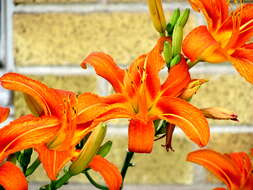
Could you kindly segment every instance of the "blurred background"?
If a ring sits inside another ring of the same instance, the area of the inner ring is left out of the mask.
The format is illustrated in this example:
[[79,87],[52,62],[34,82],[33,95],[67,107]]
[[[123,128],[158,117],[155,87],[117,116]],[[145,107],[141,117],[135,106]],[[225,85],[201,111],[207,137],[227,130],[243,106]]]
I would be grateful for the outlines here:
[[[0,74],[12,71],[24,74],[42,82],[51,87],[74,91],[78,93],[89,91],[103,95],[109,94],[112,90],[109,84],[101,78],[96,76],[92,67],[84,70],[79,66],[83,59],[90,53],[94,51],[102,51],[111,55],[120,66],[124,68],[139,55],[150,51],[159,37],[155,31],[150,20],[145,0],[1,0],[0,67]],[[253,146],[253,86],[240,77],[229,64],[209,64],[201,63],[195,68],[191,70],[192,78],[204,78],[209,80],[192,99],[192,104],[200,108],[216,106],[224,107],[238,113],[240,122],[226,121],[209,121],[211,127],[212,135],[208,147],[222,152],[243,151],[248,152]],[[126,178],[126,189],[145,189],[197,190],[210,189],[218,183],[211,175],[201,168],[185,161],[187,153],[198,148],[184,136],[181,130],[177,128],[173,140],[173,147],[176,152],[166,152],[162,145],[165,140],[156,141],[152,154],[136,154],[133,160],[135,168],[130,168]],[[107,138],[113,141],[113,146],[108,158],[121,169],[127,147],[127,120],[114,120],[108,123],[109,127]],[[13,93],[0,89],[0,105],[12,107],[10,120],[28,113],[22,95],[18,93]],[[173,9],[178,8],[182,9],[190,7],[187,1],[183,0],[165,1],[164,4],[167,20]],[[186,35],[193,27],[206,23],[198,13],[192,11],[190,19],[185,30]],[[41,168],[29,179],[32,183],[31,188],[37,188],[36,184],[43,184],[49,182]],[[78,176],[72,180],[72,186],[67,186],[63,189],[94,189],[93,187],[79,185],[87,182],[84,176]],[[162,72],[162,78],[166,72]]]

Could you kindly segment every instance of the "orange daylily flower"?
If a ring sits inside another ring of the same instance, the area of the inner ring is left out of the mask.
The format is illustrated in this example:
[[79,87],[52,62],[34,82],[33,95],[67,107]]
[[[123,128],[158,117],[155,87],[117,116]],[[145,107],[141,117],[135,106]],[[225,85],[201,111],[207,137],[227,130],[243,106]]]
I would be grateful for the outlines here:
[[253,83],[253,43],[250,43],[250,40],[253,35],[253,4],[241,4],[240,7],[233,11],[229,11],[229,1],[225,0],[189,0],[193,8],[194,9],[203,13],[207,21],[208,26],[203,25],[196,28],[187,35],[183,42],[183,46],[182,48],[185,55],[190,58],[192,62],[198,61],[206,61],[212,63],[220,63],[226,61],[230,61],[239,73],[249,82]]
[[25,177],[21,170],[11,162],[5,162],[4,164],[0,166],[0,185],[6,190],[28,190],[28,185]]
[[[100,97],[93,95],[83,95],[90,97],[90,102],[93,102],[93,108],[98,116],[98,121],[102,121],[114,118],[130,118],[129,129],[129,140],[128,145],[129,151],[146,153],[151,152],[154,139],[154,135],[155,131],[153,121],[157,119],[165,120],[180,127],[190,139],[200,146],[205,146],[209,139],[209,129],[208,124],[203,114],[199,110],[182,99],[178,98],[187,86],[190,81],[190,75],[188,71],[188,65],[182,56],[180,63],[170,69],[168,76],[164,83],[160,84],[159,71],[166,65],[161,55],[163,48],[164,41],[170,41],[170,39],[162,37],[152,51],[147,54],[142,55],[133,62],[127,70],[120,69],[109,55],[102,53],[92,53],[84,60],[81,66],[85,68],[88,63],[95,68],[96,73],[110,82],[116,93],[106,97]],[[81,113],[78,117],[79,122],[86,121],[86,115]]]
[[0,129],[0,162],[10,154],[28,148],[33,148],[38,152],[40,161],[41,161],[50,179],[55,180],[59,171],[66,163],[72,159],[75,149],[75,145],[88,133],[97,124],[85,123],[76,124],[77,104],[77,98],[75,94],[71,92],[63,91],[50,88],[38,81],[36,81],[22,75],[14,73],[7,73],[0,78],[1,85],[5,88],[12,90],[16,90],[25,93],[28,101],[28,104],[38,117],[31,115],[24,116],[15,120],[8,125]]
[[[0,162],[0,185],[6,190],[14,190],[18,189],[22,190],[26,190],[28,189],[28,185],[25,177],[21,170],[12,163],[10,162],[4,162],[6,163]],[[0,107],[0,123],[4,122],[7,118],[9,114],[9,108]],[[15,180],[13,180],[13,178],[15,175]]]
[[[78,108],[82,108],[79,110],[84,114],[90,113],[93,107],[90,104],[89,93],[81,95],[81,98],[77,97],[73,92],[52,89],[41,83],[19,74],[13,73],[4,74],[0,79],[1,85],[5,88],[12,90],[17,90],[25,93],[27,102],[30,108],[38,117],[31,115],[26,115],[15,120],[8,125],[0,129],[0,162],[10,154],[28,148],[33,148],[38,152],[40,161],[41,161],[47,173],[48,177],[52,180],[56,180],[58,173],[65,164],[77,156],[77,152],[75,148],[76,144],[96,126],[98,122],[91,122],[97,116],[94,114],[87,118],[87,122],[80,122],[76,119],[79,114]],[[104,159],[95,156],[89,165],[93,169],[101,173],[109,187],[110,190],[118,190],[121,184],[121,176],[117,168]],[[0,115],[0,121],[4,121],[7,117],[6,113],[5,114]],[[7,113],[7,108],[0,108],[0,112]],[[107,178],[109,174],[112,178]]]
[[[224,154],[208,149],[203,150],[199,150],[192,152],[188,154],[187,160],[203,166],[206,168],[227,185],[228,190],[253,190],[253,166],[249,157],[246,153],[242,152],[238,153]],[[227,190],[224,188],[217,188],[214,190]]]

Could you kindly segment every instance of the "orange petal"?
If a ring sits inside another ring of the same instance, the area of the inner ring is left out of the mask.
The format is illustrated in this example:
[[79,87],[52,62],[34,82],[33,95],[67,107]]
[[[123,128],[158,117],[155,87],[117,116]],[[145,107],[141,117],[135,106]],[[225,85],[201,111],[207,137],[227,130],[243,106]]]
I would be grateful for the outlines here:
[[236,49],[236,51],[232,54],[230,60],[231,58],[232,63],[236,69],[240,74],[241,76],[245,78],[248,82],[253,83],[253,47],[249,48],[251,44],[250,45],[248,44],[247,46],[240,48]]
[[152,98],[154,99],[156,96],[159,91],[160,93],[160,82],[159,73],[161,69],[165,66],[165,62],[161,54],[163,50],[164,44],[165,41],[169,41],[171,44],[171,39],[163,37],[161,37],[158,41],[156,45],[150,53],[148,53],[147,58],[146,75],[147,73],[146,80],[146,86],[151,97]]
[[192,62],[198,60],[206,61],[212,63],[216,63],[223,62],[227,59],[220,47],[219,43],[213,38],[211,34],[208,30],[206,26],[199,26],[190,32],[185,38],[183,42],[182,49],[184,53]]
[[249,41],[253,34],[253,5],[248,3],[249,4],[244,4],[239,7],[234,11],[230,14],[234,16],[231,16],[229,17],[219,30],[220,32],[225,31],[231,31],[238,30],[239,32],[237,36],[234,35],[230,37],[232,38],[237,38],[232,41],[234,42],[230,44],[230,48],[232,49],[243,46],[244,43],[245,45],[245,42]]
[[[45,85],[39,82],[22,75],[15,73],[7,73],[0,78],[0,81],[3,87],[12,90],[16,90],[28,94],[34,98],[39,105],[44,110],[44,114],[49,115],[56,114],[57,116],[60,115],[63,110],[60,106],[63,104],[61,100],[54,90],[49,88]],[[56,113],[51,113],[51,112],[55,112]]]
[[67,149],[72,140],[75,132],[76,126],[77,104],[77,99],[75,94],[71,92],[67,91],[57,90],[56,92],[62,97],[64,104],[65,108],[65,112],[63,114],[60,119],[61,120],[61,124],[60,128],[56,134],[55,133],[55,137],[47,146],[51,148],[50,149],[58,150],[62,150],[62,151]]
[[192,152],[188,154],[187,160],[203,166],[206,168],[222,181],[228,186],[228,189],[240,189],[240,171],[232,160],[228,156],[224,155],[221,154],[212,150],[207,149],[205,150],[200,150]]
[[119,190],[121,186],[122,182],[122,177],[118,169],[112,164],[102,157],[98,155],[96,156],[95,156],[89,164],[89,167],[96,171],[100,173],[104,179],[109,189],[110,190]]
[[208,23],[209,29],[213,31],[217,28],[227,19],[228,15],[228,2],[225,0],[189,0],[189,1],[194,9],[198,11],[202,11],[202,12],[206,18],[206,19]]
[[97,116],[106,111],[106,107],[108,104],[104,102],[104,100],[98,96],[94,94],[90,93],[85,93],[78,96],[78,102],[77,106],[78,114],[77,122],[78,124],[83,123],[85,123],[89,121],[94,120]]
[[95,52],[93,53],[92,53],[82,62],[81,66],[86,69],[86,65],[89,64],[93,66],[97,74],[109,81],[113,87],[116,92],[121,92],[122,90],[122,84],[124,76],[124,70],[120,69],[109,55],[106,54],[101,52]]
[[28,185],[26,179],[24,175],[19,168],[12,163],[11,162],[7,162],[0,166],[0,185],[6,190],[28,190]]
[[15,120],[8,125],[0,129],[0,162],[6,157],[10,154],[25,149],[30,148],[38,144],[45,142],[49,140],[54,136],[58,129],[59,122],[57,118],[51,117],[43,117],[39,118],[29,115],[28,115]]
[[0,105],[0,123],[4,122],[8,117],[9,115],[10,109],[9,108],[1,107]]
[[187,102],[183,100],[178,98],[162,97],[159,101],[157,105],[158,109],[160,109],[162,113],[162,114],[157,113],[160,118],[166,120],[171,123],[179,126],[190,139],[200,146],[206,146],[209,140],[210,134],[208,123],[206,119],[200,110],[196,108]]
[[144,73],[144,65],[147,55],[146,56],[145,54],[140,56],[132,62],[129,68],[125,71],[124,84],[124,89],[127,93],[129,97],[133,97],[136,93],[137,89],[143,84],[142,78]]
[[179,63],[170,69],[168,77],[161,87],[162,94],[160,95],[165,96],[169,96],[176,97],[181,94],[184,89],[186,88],[190,81],[191,80],[190,75],[188,69],[188,65],[183,57],[181,57],[181,59],[180,63]]
[[250,158],[247,154],[243,152],[238,152],[240,153],[232,153],[228,155],[231,159],[232,160],[233,160],[240,171],[241,180],[241,184],[247,183],[246,182],[251,174],[252,170],[253,170],[253,166],[252,166]]
[[74,153],[74,147],[70,147],[69,145],[69,149],[65,151],[63,151],[49,150],[45,144],[37,146],[36,145],[35,149],[38,153],[39,154],[39,158],[48,176],[51,180],[55,180],[57,179],[57,175],[67,162],[71,160],[72,156]]
[[118,93],[105,97],[100,97],[96,95],[89,93],[84,93],[78,97],[78,114],[77,123],[79,124],[88,122],[94,120],[101,121],[99,122],[110,120],[108,119],[120,118],[118,117],[124,118],[129,117],[130,113],[126,110],[129,110],[125,97]]
[[227,190],[224,188],[215,188],[212,190]]
[[154,138],[154,132],[155,134],[154,128],[153,121],[145,122],[135,119],[131,119],[133,120],[130,120],[128,131],[128,148],[130,152],[145,153],[150,153],[152,150]]

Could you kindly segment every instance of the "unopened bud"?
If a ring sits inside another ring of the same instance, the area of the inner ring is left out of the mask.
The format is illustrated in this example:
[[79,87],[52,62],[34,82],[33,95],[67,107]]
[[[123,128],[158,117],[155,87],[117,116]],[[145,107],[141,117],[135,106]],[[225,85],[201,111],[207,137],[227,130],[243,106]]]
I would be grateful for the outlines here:
[[163,54],[165,61],[167,65],[169,64],[172,58],[172,47],[170,42],[166,41],[165,40],[164,45]]
[[148,0],[148,4],[151,17],[153,24],[156,29],[160,34],[164,34],[166,27],[166,22],[163,9],[161,0]]
[[171,68],[177,64],[181,61],[181,56],[182,55],[178,54],[171,60],[170,64],[170,68]]
[[102,156],[103,157],[104,157],[110,152],[112,145],[112,141],[108,141],[102,145],[99,149],[97,153],[98,154]]
[[176,25],[173,31],[172,38],[172,50],[173,56],[177,56],[176,55],[181,53],[182,42],[183,36],[183,27],[179,25]]
[[171,36],[173,32],[173,30],[176,24],[178,19],[179,19],[180,15],[180,11],[178,7],[177,9],[174,10],[172,14],[170,24],[169,22],[166,28],[167,31],[169,36]]
[[181,98],[188,101],[191,100],[192,96],[197,93],[197,92],[201,86],[203,84],[207,82],[209,80],[201,79],[195,79],[193,80],[189,83],[187,87],[181,95],[180,98]]
[[211,108],[207,108],[201,109],[202,112],[206,118],[222,120],[228,120],[239,121],[238,118],[237,114],[228,110],[224,108],[218,107],[209,107]]
[[177,22],[177,25],[181,25],[179,26],[184,27],[188,20],[190,12],[190,9],[188,8],[184,10],[183,15],[182,13]]
[[88,165],[93,158],[97,153],[104,139],[106,132],[106,127],[107,126],[102,124],[96,127],[95,127],[84,146],[83,147],[76,159],[71,165],[69,169],[69,173],[72,175],[76,175],[82,172]]

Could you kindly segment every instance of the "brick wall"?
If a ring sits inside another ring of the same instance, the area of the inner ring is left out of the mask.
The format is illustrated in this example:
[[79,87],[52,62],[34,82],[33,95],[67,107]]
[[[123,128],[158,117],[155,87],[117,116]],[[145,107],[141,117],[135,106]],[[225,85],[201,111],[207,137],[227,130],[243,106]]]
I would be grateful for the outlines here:
[[[78,92],[91,91],[106,95],[111,90],[108,84],[100,78],[96,77],[92,68],[85,71],[79,68],[79,63],[92,51],[103,51],[113,56],[117,63],[124,67],[139,55],[150,50],[158,37],[150,21],[146,5],[144,0],[39,0],[14,0],[15,5],[10,4],[13,15],[11,20],[12,32],[11,38],[13,47],[8,50],[13,62],[14,69],[44,82],[50,86]],[[210,121],[212,135],[209,146],[219,151],[225,152],[236,151],[247,151],[253,147],[253,130],[252,126],[253,118],[253,100],[253,87],[238,75],[229,64],[215,65],[209,65],[201,64],[192,70],[192,76],[210,79],[210,81],[202,87],[197,95],[193,98],[192,103],[198,107],[221,106],[232,110],[239,114],[240,123],[229,121]],[[168,185],[163,188],[176,187],[193,188],[198,184],[209,185],[217,182],[200,167],[185,162],[187,153],[197,148],[177,129],[173,143],[175,152],[166,152],[161,146],[164,142],[156,141],[153,153],[149,155],[138,155],[134,158],[135,168],[130,170],[125,181],[129,184]],[[125,151],[127,147],[127,121],[115,120],[109,123],[110,127],[108,137],[114,142],[112,151],[109,156],[110,160],[121,168]],[[16,93],[13,97],[13,103],[15,107],[15,117],[19,116],[28,112],[20,94]],[[178,0],[165,4],[167,17],[175,7],[183,8],[190,6],[183,0]],[[193,28],[204,21],[193,11],[186,30]],[[36,182],[42,182],[46,180],[41,169],[30,180]],[[83,178],[74,178],[73,182],[87,183],[87,179]],[[5,64],[13,64],[10,60]],[[153,186],[154,190],[161,186]]]

